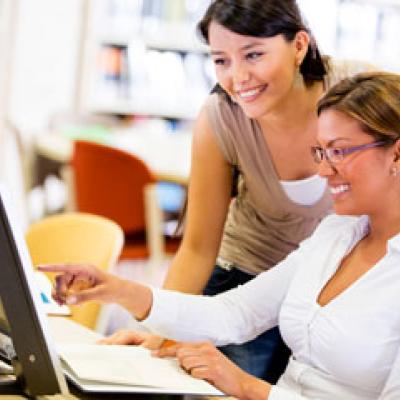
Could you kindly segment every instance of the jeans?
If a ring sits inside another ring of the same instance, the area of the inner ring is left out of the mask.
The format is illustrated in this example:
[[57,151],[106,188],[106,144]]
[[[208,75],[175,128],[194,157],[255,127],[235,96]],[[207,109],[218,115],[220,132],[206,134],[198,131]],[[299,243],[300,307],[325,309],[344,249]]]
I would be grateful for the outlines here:
[[[219,346],[219,350],[246,372],[272,383],[276,382],[285,369],[290,355],[290,351],[283,341],[280,334],[278,326],[270,330],[263,333],[251,341],[238,345]],[[235,267],[228,271],[222,268],[217,265],[214,270],[204,290],[204,295],[215,295],[243,284],[255,276],[245,273]]]

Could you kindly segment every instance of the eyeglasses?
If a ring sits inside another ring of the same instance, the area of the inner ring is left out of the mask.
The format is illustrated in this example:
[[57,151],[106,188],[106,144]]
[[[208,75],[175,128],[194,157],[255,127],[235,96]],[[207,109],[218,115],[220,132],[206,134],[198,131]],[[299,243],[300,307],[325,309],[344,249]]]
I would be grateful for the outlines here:
[[361,145],[344,148],[327,148],[325,149],[319,146],[311,146],[311,152],[316,163],[321,163],[324,158],[330,163],[334,164],[339,163],[348,155],[354,152],[359,151],[370,148],[382,146],[389,144],[387,141],[377,141]]

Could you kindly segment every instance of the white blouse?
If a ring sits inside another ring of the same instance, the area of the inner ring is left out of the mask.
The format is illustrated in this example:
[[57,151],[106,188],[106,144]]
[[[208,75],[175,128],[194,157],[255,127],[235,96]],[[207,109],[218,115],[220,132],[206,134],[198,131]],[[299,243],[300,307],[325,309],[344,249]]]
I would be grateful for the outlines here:
[[153,288],[153,306],[149,316],[144,322],[147,327],[164,336],[185,341],[211,341],[218,345],[230,343],[242,343],[279,324],[283,339],[291,349],[293,354],[286,371],[271,392],[269,400],[329,399],[354,400],[378,399],[383,400],[400,399],[400,234],[389,240],[387,253],[380,261],[348,288],[322,308],[317,302],[318,295],[339,266],[341,261],[366,234],[369,228],[368,218],[331,215],[325,218],[311,237],[303,242],[300,247],[275,267],[261,274],[246,284],[214,297],[187,295]]

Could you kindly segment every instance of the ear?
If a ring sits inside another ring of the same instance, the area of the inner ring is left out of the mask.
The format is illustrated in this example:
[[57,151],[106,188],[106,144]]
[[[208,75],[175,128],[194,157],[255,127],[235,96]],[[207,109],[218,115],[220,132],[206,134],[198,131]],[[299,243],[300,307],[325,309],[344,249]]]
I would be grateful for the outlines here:
[[303,30],[299,30],[301,31],[297,32],[293,42],[295,50],[295,61],[297,66],[301,65],[307,53],[310,41],[310,37],[308,33]]
[[400,139],[397,139],[393,146],[393,162],[398,165],[400,165]]

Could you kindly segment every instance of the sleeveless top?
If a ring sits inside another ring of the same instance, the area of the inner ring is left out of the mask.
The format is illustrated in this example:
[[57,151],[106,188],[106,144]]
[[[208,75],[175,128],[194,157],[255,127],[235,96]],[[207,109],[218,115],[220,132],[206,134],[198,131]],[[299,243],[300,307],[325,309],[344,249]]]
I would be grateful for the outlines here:
[[[331,198],[327,186],[322,197],[314,204],[310,206],[298,204],[288,198],[280,182],[262,131],[256,120],[248,118],[237,104],[227,100],[223,94],[213,93],[208,98],[205,105],[212,127],[223,155],[229,164],[236,167],[240,171],[237,195],[230,204],[218,257],[233,264],[246,273],[257,274],[270,268],[286,257],[286,255],[298,247],[299,243],[311,234],[321,219],[331,211]],[[363,62],[336,61],[326,58],[327,74],[324,79],[324,87],[329,88],[343,78],[374,68]]]

